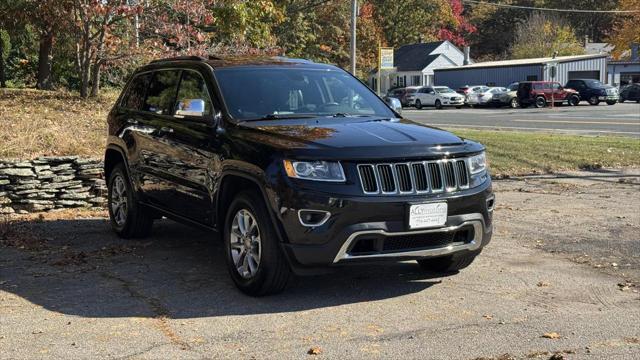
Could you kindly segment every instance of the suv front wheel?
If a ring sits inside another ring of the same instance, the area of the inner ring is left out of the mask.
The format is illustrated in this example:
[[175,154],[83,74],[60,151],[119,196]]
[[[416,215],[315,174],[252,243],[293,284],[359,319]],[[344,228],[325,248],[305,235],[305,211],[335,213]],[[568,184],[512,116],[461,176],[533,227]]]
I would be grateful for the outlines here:
[[267,209],[260,195],[253,192],[242,192],[236,196],[227,211],[224,227],[224,243],[228,270],[236,286],[243,292],[252,296],[262,296],[280,292],[286,287],[291,271],[278,242],[278,238],[269,216]]
[[140,238],[148,236],[150,234],[154,219],[152,214],[149,209],[145,208],[138,203],[137,198],[132,187],[123,164],[122,163],[115,166],[109,177],[108,188],[108,209],[111,225],[116,234],[123,238]]

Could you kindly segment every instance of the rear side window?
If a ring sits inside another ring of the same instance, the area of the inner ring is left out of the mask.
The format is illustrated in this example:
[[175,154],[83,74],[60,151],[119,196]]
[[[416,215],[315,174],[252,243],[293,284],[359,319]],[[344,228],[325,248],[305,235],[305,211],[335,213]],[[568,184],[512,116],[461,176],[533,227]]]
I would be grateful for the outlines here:
[[134,77],[123,99],[122,106],[128,109],[134,110],[138,110],[142,109],[144,103],[145,95],[149,82],[151,75],[150,73],[146,73]]
[[541,84],[534,84],[534,87],[532,87],[536,90],[541,90],[543,89],[543,85]]
[[162,115],[168,115],[172,114],[174,102],[176,98],[177,85],[179,80],[180,72],[179,70],[164,70],[155,72],[151,81],[147,94],[145,104],[143,110]]

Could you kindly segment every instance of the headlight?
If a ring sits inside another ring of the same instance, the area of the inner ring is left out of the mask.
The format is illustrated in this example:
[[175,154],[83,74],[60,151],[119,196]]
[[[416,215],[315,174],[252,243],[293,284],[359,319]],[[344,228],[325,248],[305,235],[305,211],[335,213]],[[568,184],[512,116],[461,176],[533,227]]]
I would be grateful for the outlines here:
[[480,153],[480,154],[473,156],[469,158],[469,162],[470,170],[471,174],[474,174],[479,173],[485,170],[486,170],[487,166],[485,152]]
[[285,171],[289,177],[309,180],[333,182],[342,182],[346,180],[341,164],[339,162],[317,161],[302,161],[284,160]]

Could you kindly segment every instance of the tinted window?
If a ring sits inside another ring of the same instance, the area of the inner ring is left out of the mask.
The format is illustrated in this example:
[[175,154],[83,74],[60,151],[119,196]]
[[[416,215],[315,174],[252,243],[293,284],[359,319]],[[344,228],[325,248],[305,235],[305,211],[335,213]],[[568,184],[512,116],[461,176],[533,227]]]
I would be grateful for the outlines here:
[[543,85],[541,84],[534,84],[533,87],[535,90],[541,90],[543,89]]
[[178,94],[176,106],[176,110],[187,110],[190,106],[190,104],[197,100],[202,100],[204,103],[204,110],[203,115],[212,115],[212,105],[205,81],[201,75],[193,71],[183,71],[183,74]]
[[176,95],[177,86],[180,73],[178,70],[164,70],[155,72],[148,90],[145,104],[143,110],[155,113],[157,114],[168,115],[172,114],[173,106]]
[[141,110],[144,103],[145,94],[151,75],[150,73],[138,75],[133,78],[127,92],[123,98],[122,106],[128,109],[137,110]]
[[249,69],[228,68],[215,70],[221,91],[230,113],[235,119],[256,119],[271,115],[287,115],[304,114],[310,116],[325,116],[339,113],[355,115],[375,115],[389,117],[395,116],[383,102],[364,85],[344,71],[339,70],[287,68],[271,68],[257,67]]

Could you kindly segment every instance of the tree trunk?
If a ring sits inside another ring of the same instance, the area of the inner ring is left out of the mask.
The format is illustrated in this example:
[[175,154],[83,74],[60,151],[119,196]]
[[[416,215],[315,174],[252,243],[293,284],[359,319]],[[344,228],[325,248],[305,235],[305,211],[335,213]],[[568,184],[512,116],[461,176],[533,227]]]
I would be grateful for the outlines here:
[[37,82],[36,87],[42,90],[48,90],[52,88],[51,80],[52,58],[52,54],[54,35],[52,29],[48,29],[41,35],[40,40],[38,62]]
[[92,69],[91,70],[91,85],[92,83],[90,97],[95,97],[98,95],[100,88],[100,75],[101,61],[96,61],[93,65]]
[[0,39],[0,87],[5,89],[6,85],[6,78],[4,62],[4,55],[3,57],[4,51],[4,44],[1,38]]

